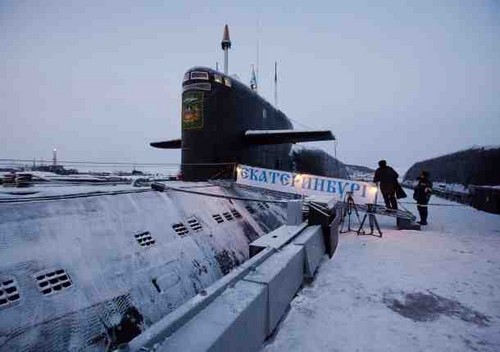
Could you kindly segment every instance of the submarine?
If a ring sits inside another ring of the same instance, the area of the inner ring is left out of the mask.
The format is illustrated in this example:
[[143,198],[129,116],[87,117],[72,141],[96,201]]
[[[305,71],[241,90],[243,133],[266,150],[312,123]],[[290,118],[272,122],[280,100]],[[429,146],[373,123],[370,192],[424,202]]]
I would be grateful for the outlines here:
[[188,70],[184,75],[182,86],[182,110],[181,117],[182,135],[180,139],[151,143],[152,147],[166,149],[181,149],[181,169],[182,179],[188,181],[198,181],[216,178],[230,178],[236,164],[245,164],[259,167],[289,171],[293,168],[291,153],[292,144],[300,142],[334,140],[333,134],[329,130],[317,131],[295,131],[291,122],[285,114],[268,102],[253,89],[227,74],[227,54],[231,44],[228,27],[226,24],[221,45],[225,53],[225,73],[205,67],[195,67]]
[[[285,114],[238,80],[227,75],[227,59],[225,73],[205,67],[193,67],[184,74],[182,98],[182,134],[180,139],[151,143],[152,147],[182,150],[182,180],[165,182],[171,187],[182,191],[155,191],[152,187],[112,186],[33,187],[32,192],[19,194],[0,193],[0,351],[65,351],[69,350],[110,351],[124,345],[239,266],[250,258],[250,243],[286,224],[288,214],[283,198],[296,199],[295,195],[280,194],[211,180],[232,178],[237,163],[287,170],[293,169],[291,150],[293,143],[334,139],[330,131],[296,131]],[[226,54],[230,46],[229,33],[226,26],[222,46]]]

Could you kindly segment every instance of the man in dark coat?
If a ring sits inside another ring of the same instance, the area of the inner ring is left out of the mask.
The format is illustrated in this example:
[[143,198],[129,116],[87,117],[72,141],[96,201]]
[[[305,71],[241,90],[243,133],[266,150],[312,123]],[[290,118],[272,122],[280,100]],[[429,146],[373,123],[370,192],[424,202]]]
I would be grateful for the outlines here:
[[413,197],[417,204],[417,208],[419,212],[420,218],[421,219],[418,223],[422,225],[427,225],[428,209],[428,204],[431,196],[432,190],[432,183],[429,179],[429,173],[426,171],[422,171],[419,177],[417,178],[418,182],[415,188]]
[[394,169],[387,165],[387,161],[383,160],[378,161],[379,168],[375,171],[374,182],[379,183],[380,189],[382,193],[386,207],[386,208],[391,209],[397,209],[397,202],[395,194],[398,184],[398,173]]

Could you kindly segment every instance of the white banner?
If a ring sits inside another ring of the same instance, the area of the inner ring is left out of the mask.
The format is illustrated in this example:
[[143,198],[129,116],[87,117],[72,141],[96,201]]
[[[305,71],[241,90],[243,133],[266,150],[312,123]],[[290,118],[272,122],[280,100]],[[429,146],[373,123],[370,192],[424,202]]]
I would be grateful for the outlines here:
[[376,202],[377,190],[377,186],[373,183],[325,177],[306,174],[301,174],[278,170],[259,168],[246,165],[238,165],[237,170],[237,183],[245,185],[259,187],[284,192],[299,194],[306,196],[317,195],[327,195],[331,196],[338,201],[345,201],[346,192],[352,192],[352,196],[355,203],[360,204],[372,204]]

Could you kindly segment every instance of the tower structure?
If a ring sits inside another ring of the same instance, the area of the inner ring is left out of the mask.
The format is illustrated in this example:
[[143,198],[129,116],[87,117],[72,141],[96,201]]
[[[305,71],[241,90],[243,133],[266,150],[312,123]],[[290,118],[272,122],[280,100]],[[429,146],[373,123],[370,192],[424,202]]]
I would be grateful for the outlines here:
[[224,72],[227,76],[228,72],[228,51],[231,47],[231,41],[230,39],[228,25],[226,24],[224,28],[224,31],[222,40],[221,45],[222,49],[224,52]]
[[53,166],[56,166],[57,164],[57,151],[55,147],[53,150]]

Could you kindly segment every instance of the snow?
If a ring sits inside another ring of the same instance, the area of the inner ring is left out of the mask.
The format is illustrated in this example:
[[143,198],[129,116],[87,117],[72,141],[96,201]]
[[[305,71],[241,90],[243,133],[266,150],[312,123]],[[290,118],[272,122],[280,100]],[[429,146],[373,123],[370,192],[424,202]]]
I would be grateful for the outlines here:
[[[248,136],[257,135],[269,135],[288,134],[297,134],[302,133],[319,132],[317,131],[303,130],[288,129],[284,130],[247,130],[244,134]],[[319,131],[322,132],[326,132],[324,131]]]
[[[71,183],[57,182],[37,183],[29,187],[10,187],[0,186],[0,200],[27,199],[42,197],[55,197],[69,195],[82,195],[96,193],[133,191],[146,190],[150,189],[149,184],[135,186],[123,183],[124,178],[118,177],[113,177],[118,180],[116,184],[110,181],[107,183],[85,183],[86,180],[90,180],[91,176],[87,175],[77,175],[73,177],[67,181],[75,180],[74,184]],[[149,181],[154,181],[157,177],[141,176],[143,177],[133,176],[127,176],[127,178],[134,179],[143,179]],[[172,185],[181,185],[184,187],[191,185],[191,183],[172,181],[167,181]],[[199,183],[196,185],[200,186],[203,184]],[[106,179],[101,177],[101,180]],[[162,181],[162,178],[157,179]],[[58,175],[56,177],[62,177]]]
[[0,200],[13,199],[45,197],[54,196],[59,196],[81,194],[81,195],[99,192],[132,191],[142,189],[149,189],[149,187],[136,187],[126,184],[119,184],[115,185],[111,184],[81,185],[51,184],[38,184],[34,186],[25,188],[9,187],[0,187]]
[[435,189],[443,191],[459,193],[468,194],[469,192],[469,188],[461,184],[452,183],[452,184],[441,182],[434,182],[433,187]]
[[477,188],[490,189],[500,189],[500,185],[491,185],[493,186],[488,185],[485,185],[481,186],[473,186]]
[[430,207],[429,224],[421,231],[397,231],[391,219],[378,217],[384,237],[358,236],[353,233],[341,235],[339,246],[332,260],[325,259],[313,283],[302,290],[291,304],[291,309],[274,336],[263,349],[265,352],[284,351],[500,351],[500,216],[478,211],[472,208],[434,198],[431,202],[457,206]]

